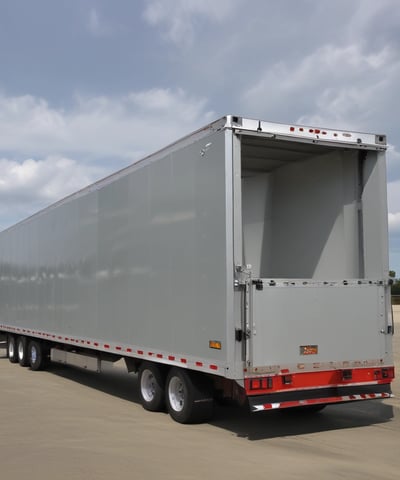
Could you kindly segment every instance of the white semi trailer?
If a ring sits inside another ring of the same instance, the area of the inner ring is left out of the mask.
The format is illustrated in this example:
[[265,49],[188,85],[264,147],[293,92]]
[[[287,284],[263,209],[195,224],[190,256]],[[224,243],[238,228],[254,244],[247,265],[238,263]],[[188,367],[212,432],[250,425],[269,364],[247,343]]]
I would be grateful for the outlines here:
[[166,408],[175,421],[186,423],[204,421],[212,415],[214,399],[227,397],[248,403],[252,411],[292,407],[321,408],[329,404],[389,397],[394,371],[391,347],[393,329],[388,268],[385,155],[386,136],[293,125],[279,124],[228,115],[152,155],[48,207],[0,234],[0,331],[7,339],[9,361],[38,370],[46,367],[50,360],[100,370],[103,362],[125,359],[128,370],[139,373],[140,396],[145,409],[154,411]]

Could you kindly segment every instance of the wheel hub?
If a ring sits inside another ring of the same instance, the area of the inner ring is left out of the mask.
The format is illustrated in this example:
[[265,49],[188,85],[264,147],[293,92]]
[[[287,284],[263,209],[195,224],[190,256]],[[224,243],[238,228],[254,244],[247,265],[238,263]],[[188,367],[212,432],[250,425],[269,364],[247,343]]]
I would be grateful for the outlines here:
[[168,389],[169,401],[171,406],[175,411],[179,412],[183,410],[185,402],[185,395],[184,386],[181,380],[177,377],[173,377],[170,382]]
[[155,379],[153,373],[149,370],[144,370],[141,377],[141,390],[143,397],[147,402],[151,402],[154,398],[156,393],[156,386]]

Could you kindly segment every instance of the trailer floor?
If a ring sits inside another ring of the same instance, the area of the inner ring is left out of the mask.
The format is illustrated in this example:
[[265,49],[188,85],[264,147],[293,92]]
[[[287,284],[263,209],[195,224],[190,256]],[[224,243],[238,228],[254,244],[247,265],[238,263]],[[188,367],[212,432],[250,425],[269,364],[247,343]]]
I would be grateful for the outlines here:
[[[116,365],[112,372],[99,375],[62,366],[54,366],[47,372],[34,372],[9,363],[2,348],[0,352],[0,405],[1,419],[0,442],[0,466],[2,478],[40,480],[53,477],[58,480],[127,478],[168,480],[216,478],[221,479],[265,478],[300,479],[304,478],[393,480],[398,478],[400,467],[400,380],[396,380],[393,390],[397,397],[383,402],[369,402],[329,407],[318,414],[308,416],[277,412],[249,415],[246,411],[233,407],[218,408],[213,423],[187,426],[174,423],[166,414],[145,412],[139,404],[135,387],[136,377],[125,373],[120,365]],[[396,367],[400,376],[400,333],[394,337]],[[400,330],[400,306],[395,311],[398,333]]]

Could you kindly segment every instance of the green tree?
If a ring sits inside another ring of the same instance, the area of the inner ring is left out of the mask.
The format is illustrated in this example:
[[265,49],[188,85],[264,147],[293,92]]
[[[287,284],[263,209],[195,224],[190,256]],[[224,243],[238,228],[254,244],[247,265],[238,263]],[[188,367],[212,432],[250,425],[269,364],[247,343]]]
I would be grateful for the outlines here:
[[400,295],[400,279],[395,279],[394,282],[391,287],[391,291],[392,295]]

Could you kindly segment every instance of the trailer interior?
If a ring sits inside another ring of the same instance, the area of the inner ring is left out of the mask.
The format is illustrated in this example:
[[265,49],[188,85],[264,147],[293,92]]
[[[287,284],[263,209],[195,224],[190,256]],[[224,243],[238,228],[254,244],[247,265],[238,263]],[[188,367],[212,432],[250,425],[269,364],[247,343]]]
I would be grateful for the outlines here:
[[379,152],[334,146],[326,146],[245,135],[241,137],[242,209],[244,265],[250,263],[253,277],[266,278],[305,278],[317,280],[357,278],[383,278],[382,266],[385,250],[385,239],[380,235],[381,225],[376,224],[377,212],[382,198],[386,198],[386,194],[382,195],[378,187],[382,173],[379,167]]

